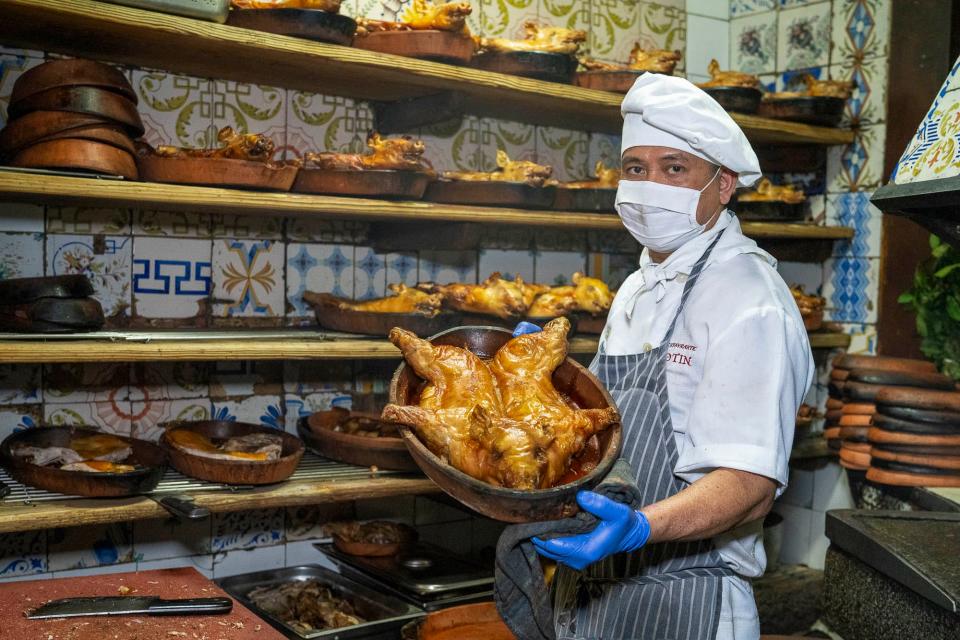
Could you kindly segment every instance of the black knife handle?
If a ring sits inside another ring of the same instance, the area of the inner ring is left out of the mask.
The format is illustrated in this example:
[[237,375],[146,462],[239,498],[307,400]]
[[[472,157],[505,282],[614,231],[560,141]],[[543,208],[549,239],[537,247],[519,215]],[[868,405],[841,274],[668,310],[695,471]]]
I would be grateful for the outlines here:
[[229,598],[216,597],[216,598],[173,599],[169,600],[158,599],[150,605],[148,611],[149,615],[196,615],[225,614],[231,612],[234,602]]
[[154,499],[169,512],[175,516],[191,520],[204,519],[210,517],[210,512],[208,508],[196,505],[190,497],[177,494],[178,495],[167,495]]

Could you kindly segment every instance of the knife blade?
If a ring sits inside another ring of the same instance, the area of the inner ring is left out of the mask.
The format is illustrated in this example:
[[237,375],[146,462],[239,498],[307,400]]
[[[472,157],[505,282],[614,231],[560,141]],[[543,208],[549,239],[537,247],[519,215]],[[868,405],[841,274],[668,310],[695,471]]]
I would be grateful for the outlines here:
[[154,615],[204,615],[229,613],[233,606],[233,601],[227,597],[180,599],[164,599],[154,596],[102,596],[100,597],[78,597],[54,600],[40,606],[25,614],[28,619],[40,619],[100,615],[127,615],[131,614]]

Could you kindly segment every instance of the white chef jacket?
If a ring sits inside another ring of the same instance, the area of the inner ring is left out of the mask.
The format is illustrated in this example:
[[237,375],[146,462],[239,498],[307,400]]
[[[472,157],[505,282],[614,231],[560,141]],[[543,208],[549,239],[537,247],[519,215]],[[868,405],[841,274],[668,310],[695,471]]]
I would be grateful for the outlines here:
[[[679,457],[674,474],[690,483],[719,467],[749,471],[777,481],[777,497],[785,489],[797,410],[813,379],[814,365],[806,330],[793,296],[776,270],[776,260],[743,235],[737,218],[725,210],[713,228],[680,247],[658,266],[652,262],[647,248],[641,253],[640,268],[628,277],[615,296],[600,343],[608,355],[624,355],[647,351],[661,344],[679,305],[688,274],[717,234],[724,232],[705,265],[674,330],[667,353],[667,383],[672,424]],[[767,563],[762,544],[762,522],[756,521],[716,537],[714,543],[722,560],[736,573],[746,578],[761,576]],[[717,639],[758,637],[759,630],[750,583],[736,576],[723,580],[723,603]]]

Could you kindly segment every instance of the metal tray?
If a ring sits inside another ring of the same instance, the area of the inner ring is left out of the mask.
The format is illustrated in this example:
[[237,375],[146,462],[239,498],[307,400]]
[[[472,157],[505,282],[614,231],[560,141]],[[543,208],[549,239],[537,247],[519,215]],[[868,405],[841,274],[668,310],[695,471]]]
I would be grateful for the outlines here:
[[[309,638],[328,638],[334,640],[363,639],[393,639],[399,636],[399,630],[406,622],[424,615],[422,610],[408,603],[373,590],[336,573],[319,566],[306,565],[239,575],[214,581],[231,596],[265,620],[288,638],[294,639]],[[258,607],[247,598],[247,594],[256,587],[278,585],[282,583],[297,581],[306,581],[312,579],[321,581],[334,589],[340,596],[350,599],[362,617],[374,620],[362,624],[304,634],[297,631]]]

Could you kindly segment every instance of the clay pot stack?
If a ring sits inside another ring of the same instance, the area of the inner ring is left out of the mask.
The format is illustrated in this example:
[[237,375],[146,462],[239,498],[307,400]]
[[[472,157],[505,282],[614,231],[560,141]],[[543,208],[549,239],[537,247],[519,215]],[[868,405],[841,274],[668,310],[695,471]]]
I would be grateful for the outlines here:
[[881,484],[904,486],[960,487],[960,393],[956,390],[915,390],[906,388],[890,387],[882,390],[875,396],[876,412],[868,436],[871,447],[871,463],[866,475],[868,480]]
[[0,280],[0,331],[35,333],[61,333],[97,330],[104,324],[104,315],[100,303],[93,297],[94,289],[87,277],[81,274],[9,279]]
[[25,72],[14,84],[10,98],[7,126],[0,132],[0,162],[11,166],[33,168],[90,172],[122,176],[130,180],[138,177],[133,139],[143,135],[144,127],[137,109],[137,95],[122,72],[105,64],[81,59],[61,59],[44,63]]

